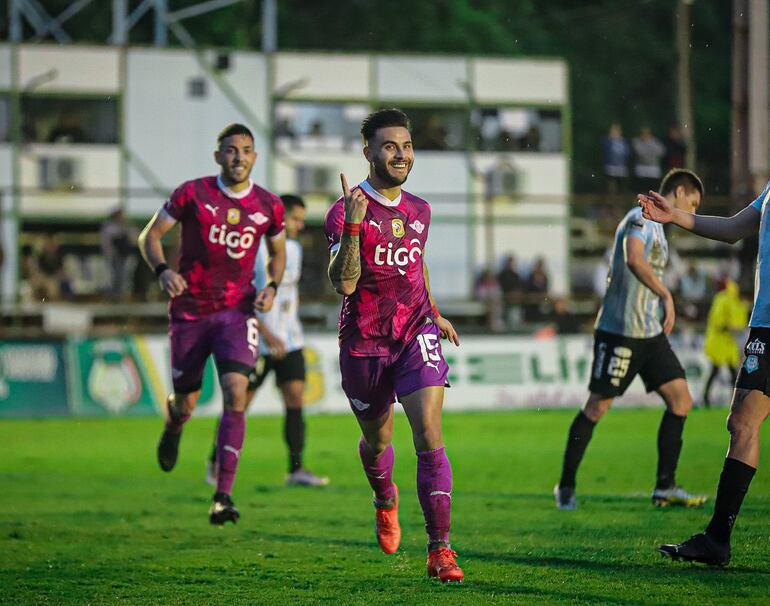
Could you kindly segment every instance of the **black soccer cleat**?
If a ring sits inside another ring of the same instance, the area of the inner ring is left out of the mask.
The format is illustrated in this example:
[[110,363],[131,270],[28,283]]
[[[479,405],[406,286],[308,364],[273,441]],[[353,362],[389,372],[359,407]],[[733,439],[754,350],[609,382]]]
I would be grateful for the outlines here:
[[693,536],[680,544],[664,544],[657,549],[661,554],[675,560],[703,563],[712,566],[725,566],[729,563],[731,556],[730,544],[718,542],[708,534],[704,532]]
[[159,465],[163,471],[170,472],[176,464],[178,457],[179,444],[181,437],[181,432],[174,433],[164,429],[157,447],[157,457]]
[[209,512],[209,519],[211,524],[222,526],[229,521],[235,523],[239,520],[240,515],[229,495],[223,492],[219,492],[214,494]]

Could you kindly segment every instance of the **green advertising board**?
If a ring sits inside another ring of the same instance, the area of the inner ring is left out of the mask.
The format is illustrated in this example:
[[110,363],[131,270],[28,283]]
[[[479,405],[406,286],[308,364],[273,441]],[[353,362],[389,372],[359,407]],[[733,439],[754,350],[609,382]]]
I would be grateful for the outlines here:
[[64,346],[62,342],[50,340],[41,341],[3,340],[0,344],[0,417],[63,416],[69,414],[67,381]]
[[[167,339],[137,336],[118,336],[111,338],[72,340],[70,344],[72,379],[74,387],[72,401],[72,413],[79,416],[124,415],[132,416],[157,414],[160,404],[170,389],[170,375]],[[209,361],[206,368],[200,400],[204,402],[212,398],[216,377],[213,364]]]

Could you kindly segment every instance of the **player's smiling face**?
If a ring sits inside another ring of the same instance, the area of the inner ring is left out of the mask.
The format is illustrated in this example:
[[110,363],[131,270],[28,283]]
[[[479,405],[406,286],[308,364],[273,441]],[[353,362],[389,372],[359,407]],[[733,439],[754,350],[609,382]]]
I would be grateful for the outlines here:
[[254,142],[250,136],[242,134],[237,134],[223,139],[218,149],[215,153],[215,159],[221,168],[221,177],[227,186],[246,185],[257,156],[254,147]]
[[379,128],[364,149],[364,155],[371,165],[375,174],[382,182],[384,186],[389,187],[399,186],[405,182],[414,162],[414,158],[411,135],[406,128],[399,126]]

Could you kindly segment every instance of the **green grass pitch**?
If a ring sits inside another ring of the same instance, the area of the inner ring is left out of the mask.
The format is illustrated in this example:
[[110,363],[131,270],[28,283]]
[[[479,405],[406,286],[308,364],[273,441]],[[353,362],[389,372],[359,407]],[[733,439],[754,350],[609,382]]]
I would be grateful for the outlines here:
[[381,555],[374,540],[371,495],[357,459],[357,429],[352,415],[309,417],[307,466],[332,478],[332,485],[320,490],[283,487],[286,461],[279,418],[251,418],[233,497],[243,516],[236,526],[215,529],[208,524],[207,511],[212,490],[203,483],[204,462],[213,434],[213,419],[193,420],[184,431],[178,468],[166,475],[157,468],[154,451],[161,424],[159,419],[0,421],[0,604],[333,604],[682,604],[770,603],[770,473],[759,470],[733,533],[733,563],[725,570],[665,561],[654,551],[659,543],[687,538],[707,523],[726,446],[725,410],[695,411],[687,423],[678,480],[688,488],[712,496],[704,510],[656,510],[649,503],[656,461],[656,431],[662,410],[615,410],[598,427],[579,476],[579,511],[562,513],[554,508],[551,492],[558,475],[566,431],[575,411],[446,413],[444,431],[454,471],[452,539],[467,577],[463,585],[445,586],[426,577],[422,519],[414,487],[415,461],[405,418],[399,414],[396,430],[396,480],[401,488],[402,548],[393,556]]

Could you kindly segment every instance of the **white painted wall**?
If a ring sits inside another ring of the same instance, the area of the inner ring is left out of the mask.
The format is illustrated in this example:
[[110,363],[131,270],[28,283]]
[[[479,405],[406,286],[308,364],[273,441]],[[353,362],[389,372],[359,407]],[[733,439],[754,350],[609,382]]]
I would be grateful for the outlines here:
[[[20,185],[24,192],[21,197],[21,214],[27,216],[72,217],[81,216],[98,217],[105,216],[119,205],[118,193],[114,190],[119,182],[120,164],[120,151],[117,145],[55,144],[35,144],[23,146],[20,158]],[[43,191],[38,189],[40,185],[41,158],[77,158],[83,190]],[[103,190],[104,194],[94,191],[87,190]]]
[[[244,123],[254,132],[256,149],[259,155],[252,174],[255,181],[265,186],[267,178],[266,159],[269,153],[267,132],[269,104],[267,94],[266,64],[263,56],[253,53],[231,53],[231,68],[218,74],[226,84],[223,88],[201,66],[193,54],[182,50],[130,49],[128,53],[125,100],[125,143],[131,154],[141,160],[153,177],[147,179],[133,163],[128,170],[128,188],[144,190],[144,195],[132,195],[128,200],[128,214],[136,216],[149,216],[163,203],[164,194],[152,192],[154,180],[168,193],[184,181],[217,173],[218,168],[213,159],[217,135],[223,127],[234,122]],[[205,80],[207,92],[206,97],[191,97],[188,93],[189,82],[197,77]],[[243,108],[226,95],[226,90],[231,90],[247,109]],[[213,65],[214,52],[206,54],[204,60]]]
[[377,86],[374,95],[382,100],[415,101],[433,101],[443,104],[450,102],[463,103],[468,101],[468,95],[466,86],[468,79],[467,60],[462,58],[427,57],[422,56],[394,56],[390,57],[377,57],[376,62]]
[[291,53],[277,53],[274,58],[274,77],[273,94],[289,99],[342,100],[352,101],[369,99],[370,93],[370,57],[365,55]]
[[96,47],[53,45],[22,45],[19,52],[19,69],[20,85],[22,89],[31,89],[35,92],[90,93],[117,93],[120,87],[119,68],[119,48],[104,46]]
[[477,58],[471,60],[473,73],[473,86],[477,101],[481,103],[530,103],[540,105],[555,105],[566,104],[568,100],[566,64],[560,60],[549,60],[521,59],[517,60],[501,59]]

